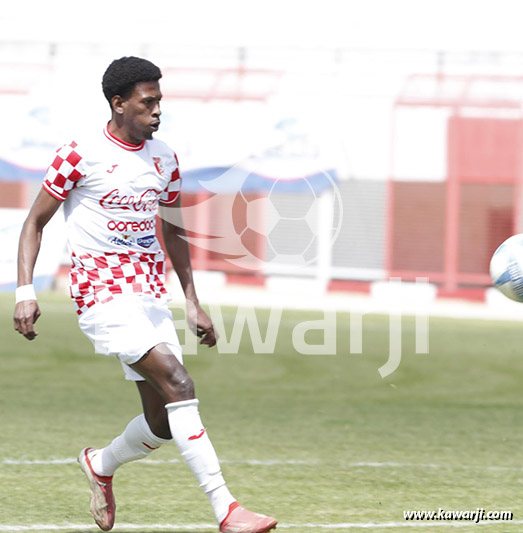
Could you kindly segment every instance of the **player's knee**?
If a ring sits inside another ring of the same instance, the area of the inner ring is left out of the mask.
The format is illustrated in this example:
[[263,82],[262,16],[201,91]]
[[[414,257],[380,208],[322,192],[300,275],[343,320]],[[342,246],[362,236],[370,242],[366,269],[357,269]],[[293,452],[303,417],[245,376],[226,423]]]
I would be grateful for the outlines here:
[[194,383],[192,379],[187,375],[184,379],[179,382],[178,387],[181,394],[188,399],[193,399],[195,396],[195,392]]
[[177,372],[172,375],[171,383],[176,392],[177,396],[182,397],[185,399],[192,399],[195,397],[195,393],[194,382],[185,370],[182,372]]

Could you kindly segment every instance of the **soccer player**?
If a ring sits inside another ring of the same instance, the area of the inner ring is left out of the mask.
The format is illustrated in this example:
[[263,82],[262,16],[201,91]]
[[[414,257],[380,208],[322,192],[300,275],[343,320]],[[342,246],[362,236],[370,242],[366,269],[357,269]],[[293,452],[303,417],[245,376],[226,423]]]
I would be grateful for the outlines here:
[[211,321],[199,304],[194,285],[188,249],[180,215],[180,177],[176,155],[165,143],[152,137],[160,126],[161,72],[152,62],[136,57],[124,57],[112,62],[103,76],[102,88],[111,108],[111,119],[103,130],[84,139],[79,138],[60,148],[46,174],[42,188],[27,217],[20,237],[14,322],[16,330],[31,341],[38,335],[33,326],[40,314],[32,279],[44,227],[63,202],[69,246],[72,252],[70,291],[79,319],[79,327],[93,343],[97,352],[115,356],[122,364],[126,378],[136,382],[144,412],[129,423],[123,433],[102,449],[84,448],[77,459],[89,482],[91,491],[90,510],[98,526],[106,532],[114,526],[115,504],[112,489],[113,474],[122,464],[145,457],[163,444],[173,440],[208,497],[222,533],[263,533],[276,527],[277,520],[247,510],[238,504],[227,488],[213,447],[200,418],[193,382],[183,364],[181,349],[167,303],[168,295],[164,285],[165,256],[155,233],[156,216],[160,208],[165,247],[181,283],[201,343],[211,347],[216,344],[216,335]]

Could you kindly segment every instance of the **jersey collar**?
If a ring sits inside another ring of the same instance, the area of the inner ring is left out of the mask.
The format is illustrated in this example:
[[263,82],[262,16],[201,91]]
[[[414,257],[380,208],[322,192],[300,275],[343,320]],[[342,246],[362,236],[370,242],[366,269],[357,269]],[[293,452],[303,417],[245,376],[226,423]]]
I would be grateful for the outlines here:
[[110,132],[108,128],[108,123],[104,129],[104,134],[106,138],[118,146],[126,150],[131,151],[138,151],[143,148],[145,144],[145,139],[138,145],[131,144],[119,139],[112,134]]

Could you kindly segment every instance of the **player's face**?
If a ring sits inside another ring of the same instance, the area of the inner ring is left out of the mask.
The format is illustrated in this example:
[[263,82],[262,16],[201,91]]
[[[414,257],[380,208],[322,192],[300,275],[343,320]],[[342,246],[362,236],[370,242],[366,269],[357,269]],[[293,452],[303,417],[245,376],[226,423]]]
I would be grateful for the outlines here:
[[122,102],[122,113],[126,129],[129,135],[138,143],[144,140],[152,139],[153,133],[158,130],[160,123],[160,101],[162,97],[158,81],[142,82],[137,83],[130,97]]

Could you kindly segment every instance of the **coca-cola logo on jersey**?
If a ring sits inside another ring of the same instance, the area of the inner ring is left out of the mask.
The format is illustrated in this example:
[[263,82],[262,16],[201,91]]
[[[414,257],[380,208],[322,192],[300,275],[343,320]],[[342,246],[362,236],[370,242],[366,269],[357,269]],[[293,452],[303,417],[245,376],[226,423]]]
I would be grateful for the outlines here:
[[131,210],[137,212],[149,212],[156,211],[158,204],[158,197],[162,192],[151,188],[142,193],[140,196],[130,195],[122,195],[118,189],[114,189],[104,196],[99,202],[102,208],[107,209],[118,209]]

